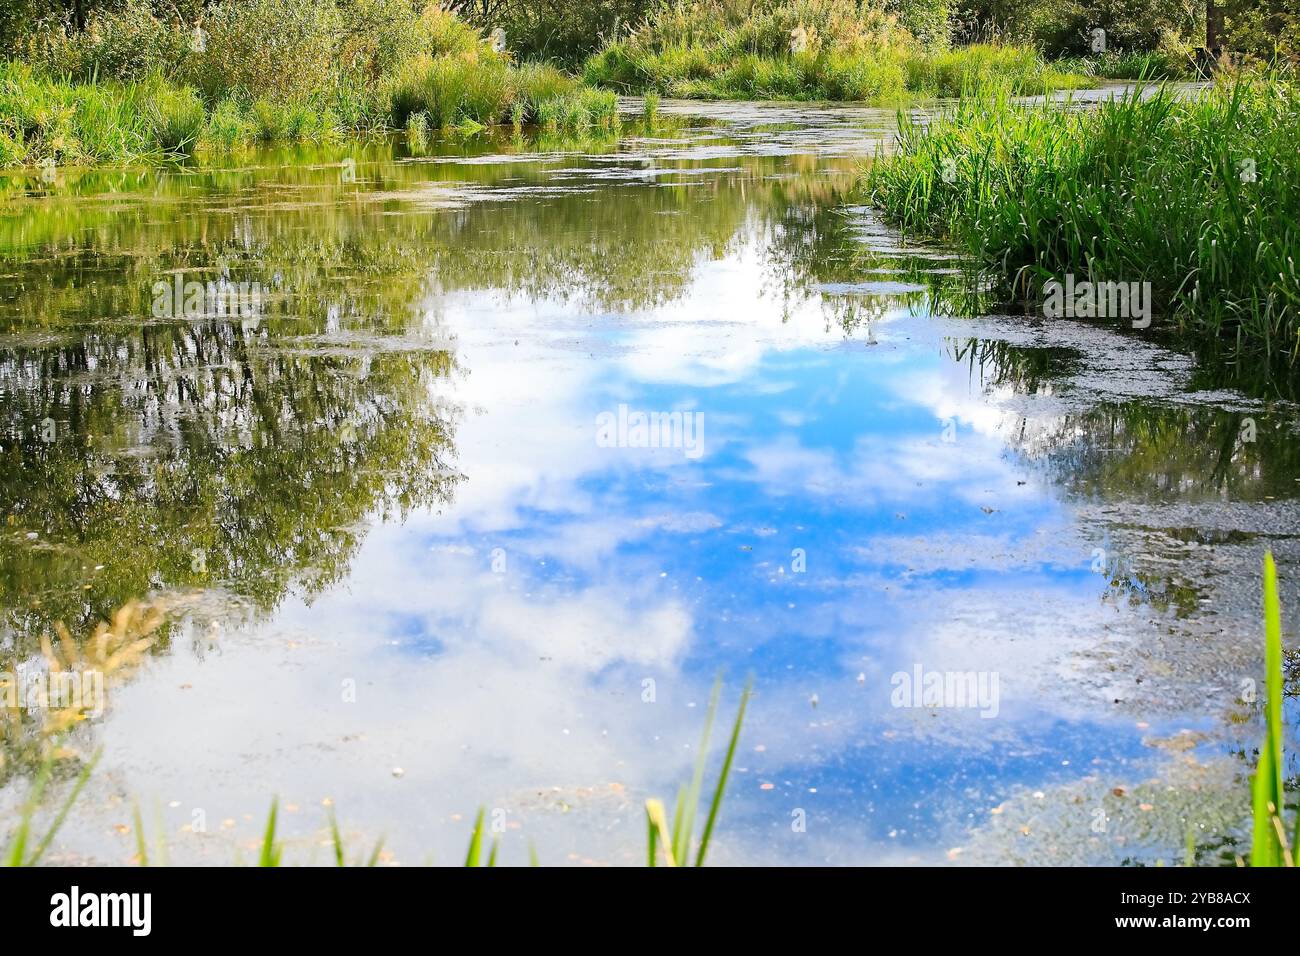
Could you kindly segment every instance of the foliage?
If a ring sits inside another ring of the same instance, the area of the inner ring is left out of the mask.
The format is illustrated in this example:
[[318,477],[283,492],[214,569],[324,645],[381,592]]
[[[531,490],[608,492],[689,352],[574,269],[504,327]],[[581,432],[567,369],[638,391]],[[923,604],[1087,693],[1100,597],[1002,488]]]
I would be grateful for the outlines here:
[[1276,57],[1294,60],[1300,57],[1300,0],[1218,0],[1221,10],[1224,44],[1228,49],[1252,55],[1266,61]]
[[655,9],[626,40],[610,44],[585,64],[587,81],[627,92],[650,92],[689,97],[896,101],[910,92],[954,94],[971,81],[997,77],[1014,91],[1030,93],[1087,82],[1052,69],[1030,48],[991,44],[947,51],[941,42],[923,46],[886,5],[856,0],[760,0],[737,6],[721,0],[680,0]]
[[625,35],[655,4],[658,0],[591,0],[577,4],[570,0],[467,0],[461,0],[452,6],[471,23],[486,32],[499,28],[504,29],[509,48],[522,57],[553,60],[567,66],[578,64],[607,43]]
[[327,89],[333,79],[336,45],[344,24],[335,0],[245,0],[218,4],[205,17],[206,49],[196,55],[195,75],[199,85],[210,98],[236,88],[255,96],[289,100],[304,98]]
[[79,29],[70,17],[43,20],[24,41],[22,49],[26,59],[52,76],[65,76],[80,80],[137,80],[158,72],[175,77],[180,76],[191,45],[188,34],[155,16],[149,0],[126,0],[120,7],[95,10],[89,15],[85,29]]
[[994,39],[1038,45],[1050,56],[1099,52],[1092,49],[1092,30],[1099,28],[1106,31],[1106,49],[1150,52],[1171,44],[1202,44],[1204,36],[1204,0],[960,0],[954,19],[957,25],[956,38],[965,42]]

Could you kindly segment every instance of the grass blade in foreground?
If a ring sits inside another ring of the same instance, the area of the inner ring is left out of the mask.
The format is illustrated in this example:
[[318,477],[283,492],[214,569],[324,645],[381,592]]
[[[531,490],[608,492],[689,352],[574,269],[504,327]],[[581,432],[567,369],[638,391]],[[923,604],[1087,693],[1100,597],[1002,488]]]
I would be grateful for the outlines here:
[[1264,607],[1266,687],[1265,709],[1266,731],[1252,785],[1253,838],[1250,865],[1260,867],[1294,866],[1291,848],[1287,846],[1282,820],[1284,809],[1282,719],[1283,665],[1280,605],[1277,588],[1276,567],[1271,552],[1266,552],[1264,559],[1263,603]]
[[[721,690],[721,680],[714,684],[701,743],[690,785],[679,793],[670,829],[662,802],[653,798],[646,801],[648,848],[647,863],[651,866],[658,866],[660,844],[664,851],[664,860],[667,866],[687,866],[689,862],[691,832],[698,807],[711,728]],[[727,750],[714,793],[694,865],[702,867],[718,816],[741,730],[748,701],[752,691],[752,679],[744,688]]]
[[261,867],[279,867],[281,862],[282,846],[276,842],[276,835],[278,804],[278,799],[273,799],[268,819],[258,864]]

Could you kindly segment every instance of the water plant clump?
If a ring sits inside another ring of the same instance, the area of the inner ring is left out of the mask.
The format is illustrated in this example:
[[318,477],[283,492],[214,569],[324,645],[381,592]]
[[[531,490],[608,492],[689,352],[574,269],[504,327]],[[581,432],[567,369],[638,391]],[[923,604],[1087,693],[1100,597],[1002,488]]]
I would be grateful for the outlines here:
[[1181,95],[1166,87],[1138,89],[1085,111],[1016,103],[1004,91],[974,90],[930,123],[900,114],[897,148],[865,169],[865,196],[904,230],[951,239],[1010,288],[1032,299],[1040,298],[1045,283],[1077,279],[1151,284],[1156,310],[1155,328],[1173,329],[1236,357],[1256,356],[1294,368],[1300,353],[1300,276],[1293,256],[1300,239],[1293,211],[1300,206],[1296,158],[1300,153],[1300,93],[1292,75],[1282,73],[1221,83],[1196,95]]

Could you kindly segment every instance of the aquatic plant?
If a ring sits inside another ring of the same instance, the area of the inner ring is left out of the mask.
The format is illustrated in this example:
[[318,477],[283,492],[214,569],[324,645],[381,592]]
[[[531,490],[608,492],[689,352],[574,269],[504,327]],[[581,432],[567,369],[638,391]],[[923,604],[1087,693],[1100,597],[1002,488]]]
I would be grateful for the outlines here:
[[203,139],[206,144],[218,148],[230,149],[253,138],[253,128],[241,106],[235,98],[227,97],[218,102],[208,117]]
[[575,79],[549,64],[527,63],[521,65],[514,71],[515,101],[525,109],[525,121],[536,121],[536,111],[540,103],[573,92],[579,85]]
[[38,864],[70,812],[73,805],[88,781],[100,756],[98,752],[84,764],[73,785],[52,821],[29,852],[28,846],[33,839],[33,819],[51,778],[56,760],[56,754],[52,751],[46,757],[36,775],[20,813],[19,820],[4,852],[2,865],[10,867],[33,866]]
[[1136,90],[1085,111],[1013,102],[1004,91],[975,90],[929,123],[900,114],[896,150],[870,164],[863,179],[867,198],[908,231],[950,238],[1015,292],[1032,294],[1040,282],[1074,273],[1079,279],[1150,282],[1158,317],[1202,343],[1220,348],[1233,360],[1247,353],[1294,363],[1300,355],[1300,275],[1294,257],[1300,233],[1292,211],[1300,207],[1300,90],[1290,75],[1278,74],[1216,86],[1192,97],[1165,88]]
[[413,113],[408,116],[406,126],[406,138],[408,147],[414,150],[422,149],[427,145],[430,129],[427,115],[422,113]]
[[190,88],[178,88],[154,79],[135,94],[147,116],[153,140],[167,155],[186,155],[193,151],[206,126],[207,118],[203,104],[196,91]]

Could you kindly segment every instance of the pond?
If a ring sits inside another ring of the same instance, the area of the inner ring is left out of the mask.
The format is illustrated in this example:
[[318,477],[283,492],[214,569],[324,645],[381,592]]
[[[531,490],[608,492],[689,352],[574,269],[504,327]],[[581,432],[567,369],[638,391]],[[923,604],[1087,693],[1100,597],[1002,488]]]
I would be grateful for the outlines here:
[[[134,807],[174,864],[252,861],[272,797],[278,797],[286,863],[330,862],[329,810],[358,856],[382,838],[384,863],[458,863],[480,806],[496,826],[502,863],[638,864],[645,859],[645,798],[671,799],[690,774],[715,677],[724,681],[706,792],[747,677],[755,686],[710,858],[716,864],[950,864],[1222,862],[1241,849],[1263,676],[1259,563],[1265,547],[1278,556],[1285,613],[1299,605],[1300,427],[1293,403],[1233,389],[1158,336],[1103,323],[1004,313],[974,295],[956,255],[908,242],[853,199],[854,178],[894,128],[891,112],[843,107],[667,103],[660,126],[581,138],[503,133],[445,140],[414,156],[394,143],[260,154],[159,170],[74,171],[0,178],[0,613],[6,670],[32,659],[57,620],[79,635],[129,601],[152,598],[169,613],[159,646],[72,739],[79,753],[104,752],[49,861],[124,864],[136,854]],[[31,777],[11,737],[0,806],[10,815]]]

